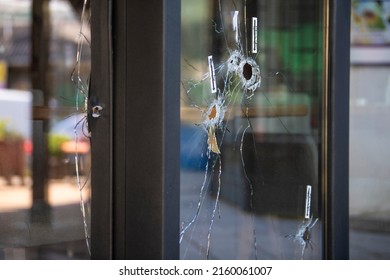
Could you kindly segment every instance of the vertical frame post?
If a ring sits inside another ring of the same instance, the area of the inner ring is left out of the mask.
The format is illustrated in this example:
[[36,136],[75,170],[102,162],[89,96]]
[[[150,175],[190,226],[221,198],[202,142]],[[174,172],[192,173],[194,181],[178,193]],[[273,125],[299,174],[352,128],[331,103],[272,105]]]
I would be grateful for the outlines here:
[[115,88],[115,96],[121,99],[114,105],[123,106],[124,127],[117,126],[114,131],[124,129],[125,145],[115,147],[118,153],[124,153],[125,159],[123,184],[125,203],[124,211],[125,217],[125,234],[124,259],[167,259],[178,258],[179,246],[178,238],[179,234],[179,127],[180,116],[179,112],[180,56],[180,6],[178,0],[151,1],[118,1],[118,6],[123,5],[125,26],[113,26],[119,30],[114,51],[125,51],[125,57],[115,57],[116,66],[122,69],[115,74],[122,82],[122,88]]
[[328,0],[328,67],[327,71],[328,81],[328,91],[326,99],[325,118],[325,141],[326,151],[324,155],[326,163],[325,170],[326,182],[324,192],[325,220],[324,227],[324,259],[349,259],[349,253],[349,167],[349,78],[350,28],[350,15],[351,5],[350,0]]
[[111,10],[112,0],[95,0],[91,2],[91,80],[89,102],[89,107],[99,104],[103,109],[99,118],[95,119],[90,117],[90,112],[88,112],[89,122],[89,127],[92,133],[91,144],[91,158],[92,162],[91,179],[92,190],[91,201],[91,259],[111,259],[113,256],[113,234],[112,230],[113,224],[113,217],[112,213],[113,201],[113,132],[112,99],[113,95],[112,88],[112,65]]
[[[92,121],[92,231],[91,236],[92,258],[135,259],[179,259],[179,170],[180,96],[180,0],[148,1],[134,1],[116,0],[108,1],[96,0],[91,2],[92,14],[92,69],[91,100],[99,103],[103,108],[101,118]],[[112,16],[110,9],[112,1]]]

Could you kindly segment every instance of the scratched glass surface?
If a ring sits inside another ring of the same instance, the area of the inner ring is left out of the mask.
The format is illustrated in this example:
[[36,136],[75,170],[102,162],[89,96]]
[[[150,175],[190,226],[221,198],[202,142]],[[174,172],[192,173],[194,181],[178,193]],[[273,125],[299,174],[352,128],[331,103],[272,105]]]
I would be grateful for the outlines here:
[[323,90],[323,1],[306,0],[286,1],[253,0],[241,1],[200,1],[182,0],[181,101],[181,208],[180,259],[322,259],[321,180],[321,114]]
[[[71,75],[71,79],[75,87],[75,92],[74,97],[76,110],[73,130],[74,134],[73,152],[74,158],[75,181],[79,192],[80,206],[83,222],[84,236],[89,255],[91,254],[90,243],[90,190],[90,177],[91,173],[90,152],[90,140],[91,134],[88,127],[88,112],[90,71],[91,67],[90,53],[91,49],[90,40],[90,19],[89,0],[84,0],[81,10],[80,25],[77,41],[76,59],[75,66]],[[91,116],[95,118],[100,117],[100,111],[103,109],[99,106],[94,106]]]

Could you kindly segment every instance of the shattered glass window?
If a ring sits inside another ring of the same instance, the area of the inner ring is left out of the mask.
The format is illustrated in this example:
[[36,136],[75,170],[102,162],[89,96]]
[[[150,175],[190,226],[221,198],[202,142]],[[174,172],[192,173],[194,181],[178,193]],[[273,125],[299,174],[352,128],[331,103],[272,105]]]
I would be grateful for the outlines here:
[[90,154],[89,135],[86,116],[86,103],[89,83],[90,63],[89,1],[74,1],[56,0],[44,1],[22,0],[0,0],[0,259],[89,259],[89,248]]
[[181,100],[181,194],[180,259],[322,259],[322,211],[321,207],[322,179],[322,113],[324,90],[324,2],[311,0],[278,1],[260,0],[234,1],[230,0],[202,1],[182,0]]

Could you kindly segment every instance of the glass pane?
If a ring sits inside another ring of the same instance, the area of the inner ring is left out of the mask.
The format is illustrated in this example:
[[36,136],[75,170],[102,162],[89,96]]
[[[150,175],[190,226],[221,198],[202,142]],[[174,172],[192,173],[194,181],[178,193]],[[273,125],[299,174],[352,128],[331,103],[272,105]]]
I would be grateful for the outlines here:
[[314,0],[278,1],[261,0],[235,1],[200,1],[182,0],[181,135],[181,230],[180,239],[182,259],[322,259],[321,176],[321,160],[323,77],[323,2]]
[[[85,24],[80,35],[80,21],[83,1],[79,1],[81,5],[72,6],[69,1],[62,0],[40,1],[16,0],[0,0],[0,176],[0,259],[82,259],[89,258],[87,243],[89,216],[89,138],[86,122],[84,103],[84,95],[88,89],[89,63],[88,24]],[[88,15],[86,11],[83,22],[88,22]],[[83,42],[83,47],[80,52],[79,42]]]
[[390,259],[390,169],[390,152],[388,146],[390,142],[390,125],[389,121],[390,113],[390,1],[356,1],[352,2],[351,58],[350,79],[350,215],[350,259]]

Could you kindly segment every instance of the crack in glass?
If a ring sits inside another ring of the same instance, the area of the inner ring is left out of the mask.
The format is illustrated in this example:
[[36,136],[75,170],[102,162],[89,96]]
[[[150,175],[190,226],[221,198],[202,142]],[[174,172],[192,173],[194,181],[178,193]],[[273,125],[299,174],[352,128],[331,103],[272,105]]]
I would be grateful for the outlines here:
[[303,220],[297,231],[294,235],[287,235],[286,237],[291,240],[298,243],[301,247],[301,260],[305,259],[304,258],[305,251],[309,245],[312,250],[313,250],[313,243],[311,237],[311,231],[318,221],[317,217],[313,222],[313,218],[312,216],[308,219]]
[[[74,127],[74,131],[75,153],[74,157],[75,163],[76,183],[79,191],[80,199],[80,210],[82,214],[85,240],[89,255],[91,255],[90,240],[90,234],[88,218],[89,214],[88,212],[87,202],[84,197],[85,187],[89,184],[90,174],[90,169],[86,178],[82,178],[81,173],[80,146],[80,137],[90,138],[91,134],[88,128],[88,101],[90,72],[85,73],[85,70],[82,69],[82,64],[84,48],[90,48],[90,41],[87,36],[90,26],[90,13],[87,9],[87,5],[89,5],[89,0],[84,0],[80,21],[80,26],[77,43],[76,63],[71,75],[71,79],[76,88],[76,112],[77,116],[76,123]],[[100,117],[101,106],[94,106],[92,113],[92,117]]]
[[[265,172],[272,173],[272,169],[263,167],[271,156],[272,164],[280,157],[291,157],[289,150],[272,150],[273,154],[263,148],[289,141],[287,147],[291,147],[303,139],[305,148],[301,157],[314,165],[305,174],[317,168],[316,156],[307,153],[318,153],[315,140],[320,138],[316,127],[300,126],[310,118],[311,108],[306,98],[310,94],[314,95],[321,91],[311,81],[309,92],[304,94],[299,91],[302,86],[296,84],[297,74],[290,69],[293,59],[287,61],[287,66],[273,60],[286,58],[280,53],[283,49],[296,51],[287,43],[283,45],[273,45],[265,40],[271,38],[275,43],[283,40],[276,36],[294,35],[301,38],[299,25],[285,26],[285,19],[280,20],[280,26],[274,27],[272,23],[262,22],[271,18],[267,12],[248,10],[247,6],[255,4],[266,9],[268,1],[225,1],[219,0],[207,6],[213,14],[200,16],[202,23],[188,19],[194,32],[199,32],[201,25],[210,32],[210,36],[200,33],[199,40],[205,42],[190,41],[198,46],[212,45],[207,51],[188,45],[195,50],[195,54],[185,49],[187,42],[183,40],[181,86],[182,90],[182,125],[187,130],[192,122],[193,136],[180,150],[190,154],[200,151],[201,157],[195,160],[197,173],[189,171],[182,176],[189,176],[189,182],[185,182],[186,191],[191,187],[195,199],[187,203],[182,214],[180,236],[181,258],[193,257],[211,259],[225,256],[217,253],[217,249],[223,253],[230,244],[223,245],[219,239],[224,239],[225,232],[221,225],[223,220],[225,225],[232,207],[242,207],[237,215],[244,227],[234,231],[237,239],[234,244],[250,243],[237,248],[237,255],[255,259],[278,258],[303,258],[307,247],[313,248],[314,241],[318,241],[318,218],[306,215],[300,227],[294,234],[285,235],[295,229],[295,223],[291,219],[299,220],[302,216],[297,212],[302,200],[301,191],[309,182],[304,174],[296,173],[292,184],[296,193],[291,196],[288,192],[277,194],[277,199],[283,201],[296,200],[293,204],[298,206],[285,217],[274,214],[258,214],[264,211],[258,201],[264,201],[274,185]],[[318,59],[318,50],[313,47],[314,51],[307,49],[301,49],[310,55],[312,60]],[[299,243],[302,247],[300,251],[292,254],[294,246],[288,243]],[[282,7],[287,11],[292,7],[298,9],[295,2]],[[283,1],[278,1],[269,6],[276,10]],[[279,171],[287,164],[280,161]],[[306,0],[305,5],[311,8],[315,7]],[[299,170],[303,168],[293,166],[288,168]],[[309,179],[318,174],[314,170]],[[226,206],[226,200],[235,205]],[[287,169],[285,176],[292,176]],[[278,253],[274,253],[271,248],[276,248]],[[272,176],[283,177],[282,173]],[[271,30],[264,30],[266,24]],[[317,215],[317,208],[312,211]]]
[[[219,206],[219,201],[221,188],[222,158],[220,147],[222,144],[225,134],[228,130],[228,120],[231,115],[237,102],[240,98],[244,114],[248,111],[244,101],[245,99],[249,100],[254,96],[255,92],[261,85],[261,81],[260,68],[256,61],[256,56],[244,49],[241,40],[239,10],[232,11],[232,28],[235,38],[235,44],[234,49],[228,48],[229,56],[226,61],[214,68],[213,55],[208,56],[209,72],[205,73],[200,81],[182,81],[183,87],[190,101],[190,104],[194,104],[191,99],[191,91],[202,85],[208,79],[210,79],[210,94],[206,96],[205,109],[201,109],[197,104],[192,106],[201,110],[203,117],[202,127],[207,135],[207,163],[203,183],[201,187],[196,213],[189,223],[183,228],[180,234],[180,243],[185,234],[196,221],[204,199],[204,193],[206,185],[210,183],[209,177],[210,167],[212,174],[218,165],[217,178],[217,192],[209,226],[207,236],[206,258],[208,259],[210,254],[211,236],[217,210]],[[213,22],[215,32],[223,34],[225,42],[228,43],[226,31],[224,28],[221,1],[218,1],[220,15],[221,27],[214,21]],[[240,151],[242,161],[242,165],[245,173],[245,163],[242,156],[243,148],[242,144],[245,133],[250,126],[249,124],[246,129],[242,132]],[[257,241],[255,228],[253,225],[254,254],[257,260]],[[246,176],[250,186],[251,198],[250,207],[253,208],[253,188],[251,180]],[[187,61],[186,64],[197,71],[199,71]],[[257,50],[257,46],[250,48]],[[252,27],[257,31],[257,26]],[[248,123],[250,123],[248,115],[247,117]],[[247,45],[247,40],[245,35],[245,40]],[[216,86],[217,81],[219,85]],[[255,21],[257,23],[257,17]]]

